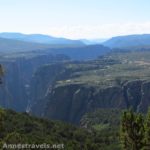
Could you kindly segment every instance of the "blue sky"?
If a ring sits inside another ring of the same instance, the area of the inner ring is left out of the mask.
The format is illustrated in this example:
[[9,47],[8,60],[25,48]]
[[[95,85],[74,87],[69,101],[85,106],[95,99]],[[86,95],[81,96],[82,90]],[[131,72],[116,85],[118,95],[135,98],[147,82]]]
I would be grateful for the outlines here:
[[91,39],[96,38],[107,38],[112,36],[129,34],[133,34],[150,33],[150,0],[0,0],[0,32],[11,32],[34,33],[39,33],[51,35],[59,37],[65,37],[74,39],[83,38],[87,38]]

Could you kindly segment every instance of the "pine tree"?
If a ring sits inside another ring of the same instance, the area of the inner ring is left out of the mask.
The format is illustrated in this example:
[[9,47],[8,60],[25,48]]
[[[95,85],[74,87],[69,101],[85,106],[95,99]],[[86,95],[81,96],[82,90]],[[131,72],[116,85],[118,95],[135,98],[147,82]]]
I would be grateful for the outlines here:
[[148,150],[150,149],[150,107],[149,109],[146,117],[145,126],[145,139],[146,145],[145,149]]
[[5,127],[4,129],[4,124],[5,114],[3,109],[0,109],[0,140],[3,136],[3,134]]
[[123,147],[126,150],[141,150],[144,146],[144,120],[142,115],[140,114],[135,114],[133,111],[129,110],[131,111],[126,111],[123,113],[121,125],[121,139]]

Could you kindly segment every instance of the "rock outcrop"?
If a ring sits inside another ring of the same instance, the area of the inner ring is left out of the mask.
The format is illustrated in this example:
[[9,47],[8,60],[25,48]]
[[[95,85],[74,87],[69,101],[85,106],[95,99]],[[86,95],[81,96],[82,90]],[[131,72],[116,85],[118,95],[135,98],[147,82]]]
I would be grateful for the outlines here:
[[44,64],[47,64],[61,61],[62,62],[64,60],[68,60],[68,57],[67,57],[63,55],[58,55],[54,56],[50,54],[41,55],[37,54],[32,57],[28,56],[28,52],[25,57],[12,57],[11,59],[11,56],[7,58],[0,59],[0,63],[3,64],[3,65],[5,69],[5,73],[4,80],[2,85],[0,85],[0,106],[13,109],[17,111],[26,111],[27,106],[30,98],[30,81],[34,72],[35,72],[37,68]]
[[85,113],[93,111],[97,109],[98,108],[111,108],[124,109],[132,107],[135,111],[137,111],[146,112],[150,103],[150,82],[148,82],[140,80],[132,80],[134,81],[129,81],[125,82],[122,86],[114,86],[103,88],[97,86],[81,84],[70,84],[62,86],[54,86],[49,92],[46,96],[46,97],[42,99],[42,97],[32,108],[32,113],[36,115],[52,119],[61,120],[73,123],[79,123],[80,120]]
[[[73,123],[79,123],[81,118],[85,113],[93,111],[99,108],[115,108],[120,109],[133,108],[135,111],[146,112],[150,104],[150,83],[149,79],[138,76],[138,79],[136,76],[131,78],[130,76],[125,78],[120,77],[120,72],[114,72],[111,77],[109,72],[112,72],[112,67],[116,68],[115,64],[119,65],[119,62],[100,58],[100,60],[85,62],[71,62],[58,64],[48,65],[40,68],[33,77],[32,81],[33,81],[32,87],[31,94],[32,99],[30,105],[30,113],[35,115],[52,119],[61,120]],[[129,68],[129,71],[126,69],[129,73],[129,75],[132,74],[132,69]]]

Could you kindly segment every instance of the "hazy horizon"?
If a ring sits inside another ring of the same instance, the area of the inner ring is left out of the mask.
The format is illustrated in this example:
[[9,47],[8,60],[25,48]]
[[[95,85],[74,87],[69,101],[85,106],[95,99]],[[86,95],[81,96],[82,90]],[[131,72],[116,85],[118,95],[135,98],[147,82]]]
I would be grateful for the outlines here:
[[150,33],[149,34],[147,33],[137,34],[139,33],[135,34],[130,34],[119,35],[115,35],[110,37],[104,38],[103,37],[99,38],[78,38],[74,39],[63,36],[54,36],[49,34],[37,33],[30,33],[16,32],[0,32],[0,34],[4,34],[2,33],[6,34],[4,33],[8,34],[6,33],[11,34],[16,34],[31,35],[41,35],[48,36],[56,38],[63,38],[73,40],[92,40],[90,41],[94,40],[92,41],[97,40],[105,40],[103,41],[110,39],[114,37],[126,36],[130,36],[131,35],[131,36],[136,35],[149,35]]
[[42,1],[40,0],[28,0],[24,1],[14,0],[8,0],[2,1],[0,0],[0,15],[1,21],[0,28],[0,32],[17,32],[27,34],[44,34],[57,37],[63,37],[71,39],[101,39],[110,38],[114,36],[126,35],[135,34],[146,34],[150,33],[150,13],[148,13],[149,9],[150,1],[146,0],[141,1],[139,0],[121,0],[105,0],[107,1],[99,0],[81,0],[72,1],[66,0],[59,1],[57,0],[53,1],[47,0]]

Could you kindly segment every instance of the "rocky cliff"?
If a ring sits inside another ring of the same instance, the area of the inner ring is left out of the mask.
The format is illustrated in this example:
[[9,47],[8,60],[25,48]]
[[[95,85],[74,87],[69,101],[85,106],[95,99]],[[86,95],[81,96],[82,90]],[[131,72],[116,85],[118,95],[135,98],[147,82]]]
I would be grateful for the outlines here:
[[[39,99],[35,98],[37,101],[33,100],[35,103],[31,107],[31,113],[35,114],[35,115],[53,119],[66,121],[79,124],[80,120],[85,113],[93,111],[99,108],[115,108],[124,109],[132,107],[136,111],[146,112],[150,104],[150,85],[149,72],[147,66],[143,66],[136,64],[130,62],[125,64],[121,62],[113,60],[109,58],[99,58],[101,59],[84,63],[82,62],[78,63],[74,62],[70,62],[69,64],[63,64],[56,66],[47,66],[47,68],[43,68],[38,72],[37,72],[36,76],[44,74],[44,76],[47,80],[44,85],[41,86],[41,91],[39,86],[37,90],[43,93]],[[37,83],[43,81],[38,78],[34,78],[34,82]],[[53,75],[58,78],[52,78]]]
[[31,79],[33,74],[38,67],[44,64],[51,63],[58,61],[68,60],[68,57],[62,55],[58,55],[54,56],[50,54],[46,55],[34,54],[34,56],[30,56],[32,55],[27,53],[26,54],[22,56],[21,54],[18,56],[17,57],[18,54],[14,56],[6,56],[4,55],[0,57],[0,63],[4,66],[5,70],[5,75],[3,80],[3,84],[0,87],[0,104],[2,107],[9,108],[13,109],[17,111],[25,111],[28,104],[30,91],[30,81]]
[[56,55],[54,56],[50,54],[41,55],[28,55],[20,57],[16,56],[7,57],[3,58],[4,56],[0,59],[5,68],[5,78],[0,88],[0,105],[7,108],[11,108],[20,111],[27,111],[35,115],[53,119],[61,120],[74,123],[79,123],[81,118],[85,113],[93,111],[99,108],[118,108],[123,109],[132,107],[136,111],[146,112],[150,103],[150,79],[149,75],[150,63],[149,61],[150,53],[146,52],[133,52],[131,53],[117,53],[101,57],[95,60],[85,61],[70,61],[65,55]]
[[[99,87],[95,86],[86,85],[78,84],[73,84],[62,86],[55,87],[49,91],[48,95],[38,103],[35,106],[32,110],[35,114],[45,117],[58,120],[61,120],[74,123],[79,123],[80,120],[85,113],[93,111],[97,109],[98,108],[115,108],[124,109],[132,107],[135,111],[139,111],[146,112],[150,103],[150,99],[149,95],[150,89],[150,82],[146,81],[137,80],[135,81],[131,81],[127,82],[122,86],[115,86],[104,88]],[[149,86],[149,88],[145,88],[145,86]]]

